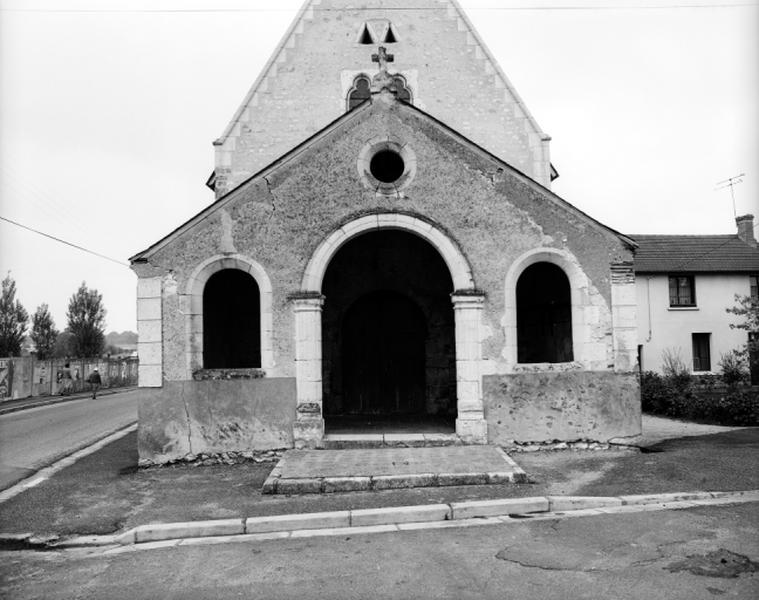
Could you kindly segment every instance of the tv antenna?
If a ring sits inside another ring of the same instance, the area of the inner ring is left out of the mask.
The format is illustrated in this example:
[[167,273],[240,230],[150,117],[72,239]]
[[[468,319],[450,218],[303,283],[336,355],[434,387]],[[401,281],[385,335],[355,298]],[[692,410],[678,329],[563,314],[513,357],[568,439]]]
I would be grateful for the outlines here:
[[743,182],[742,177],[745,177],[745,173],[741,173],[741,174],[734,176],[723,181],[716,183],[717,187],[716,190],[724,189],[729,187],[730,189],[733,207],[734,215],[737,219],[736,203],[735,205],[734,186]]

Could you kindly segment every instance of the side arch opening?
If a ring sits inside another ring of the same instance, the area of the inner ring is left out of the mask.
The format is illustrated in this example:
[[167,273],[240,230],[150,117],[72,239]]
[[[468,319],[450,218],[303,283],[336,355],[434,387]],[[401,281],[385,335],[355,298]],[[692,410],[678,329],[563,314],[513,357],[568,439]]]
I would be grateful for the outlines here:
[[572,316],[571,291],[569,279],[559,265],[547,262],[536,262],[525,269],[518,278],[516,289],[517,335],[517,359],[519,363],[551,363],[570,362],[574,360],[573,351]]
[[207,369],[220,368],[261,368],[261,294],[256,280],[248,273],[238,269],[231,268],[219,270],[209,277],[203,289],[203,367]]

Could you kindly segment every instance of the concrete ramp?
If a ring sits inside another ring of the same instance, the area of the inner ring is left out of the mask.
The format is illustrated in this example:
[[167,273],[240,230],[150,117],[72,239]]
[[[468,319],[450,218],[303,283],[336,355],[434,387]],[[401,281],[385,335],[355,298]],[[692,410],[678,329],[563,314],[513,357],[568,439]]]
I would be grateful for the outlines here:
[[270,494],[294,494],[381,490],[423,487],[521,483],[527,482],[527,474],[502,450],[495,446],[444,446],[440,447],[421,447],[321,450],[288,450],[263,485],[262,492]]

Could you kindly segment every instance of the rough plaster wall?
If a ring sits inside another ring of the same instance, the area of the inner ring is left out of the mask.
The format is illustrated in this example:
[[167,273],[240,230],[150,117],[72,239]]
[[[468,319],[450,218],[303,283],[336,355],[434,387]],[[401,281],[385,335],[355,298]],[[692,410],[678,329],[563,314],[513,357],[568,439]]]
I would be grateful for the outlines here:
[[253,380],[165,382],[161,390],[152,391],[141,399],[139,409],[138,452],[141,459],[149,459],[155,462],[164,462],[182,457],[188,454],[213,453],[292,447],[292,424],[295,412],[295,383],[293,379],[260,379]]
[[[483,316],[484,332],[483,357],[497,366],[503,363],[501,352],[505,343],[501,322],[504,312],[504,276],[516,258],[532,248],[547,246],[564,249],[573,254],[592,284],[586,302],[598,308],[597,336],[611,352],[609,263],[631,259],[631,254],[613,234],[561,205],[546,192],[501,169],[493,159],[454,140],[440,126],[397,104],[387,108],[378,102],[366,108],[290,160],[275,168],[264,180],[254,180],[231,193],[222,203],[234,222],[231,234],[237,251],[256,260],[267,272],[273,284],[274,348],[278,376],[294,376],[293,321],[288,295],[297,291],[308,260],[324,238],[342,224],[370,211],[401,211],[416,214],[437,224],[458,244],[472,266],[477,287],[488,294]],[[417,173],[402,198],[379,196],[362,185],[355,162],[367,140],[385,134],[410,144],[417,158]],[[140,265],[138,273],[170,275],[177,280],[177,290],[184,291],[188,276],[200,261],[221,252],[229,231],[223,227],[218,210],[153,254],[150,266]],[[166,378],[184,378],[177,357],[184,355],[185,323],[170,294],[165,296],[164,321]]]
[[507,445],[513,442],[540,442],[556,440],[570,441],[583,440],[605,442],[634,443],[641,434],[641,414],[638,376],[633,373],[623,374],[608,372],[571,371],[567,372],[546,372],[534,374],[513,374],[484,377],[485,415],[488,425],[488,439],[490,443]]
[[[345,112],[345,72],[376,74],[378,66],[370,60],[378,45],[362,45],[356,42],[360,27],[366,21],[383,17],[391,20],[400,41],[387,47],[395,57],[389,71],[404,74],[413,85],[414,103],[541,183],[549,186],[547,141],[541,141],[539,133],[482,50],[448,3],[435,0],[382,0],[383,9],[349,10],[352,5],[376,6],[377,2],[347,2],[343,0],[325,0],[304,18],[302,25],[289,39],[285,48],[236,122],[230,134],[216,150],[217,196],[222,195]],[[408,10],[420,7],[426,10]]]

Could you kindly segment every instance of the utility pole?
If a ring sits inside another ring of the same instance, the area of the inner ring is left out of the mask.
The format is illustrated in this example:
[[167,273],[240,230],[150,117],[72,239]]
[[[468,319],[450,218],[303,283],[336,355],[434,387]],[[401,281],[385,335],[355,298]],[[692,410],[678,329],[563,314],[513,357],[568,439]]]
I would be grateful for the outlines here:
[[716,184],[717,186],[716,190],[724,189],[729,187],[730,189],[734,213],[734,217],[737,217],[737,213],[736,208],[734,192],[734,186],[743,182],[742,177],[744,177],[746,173],[743,173],[727,179]]

